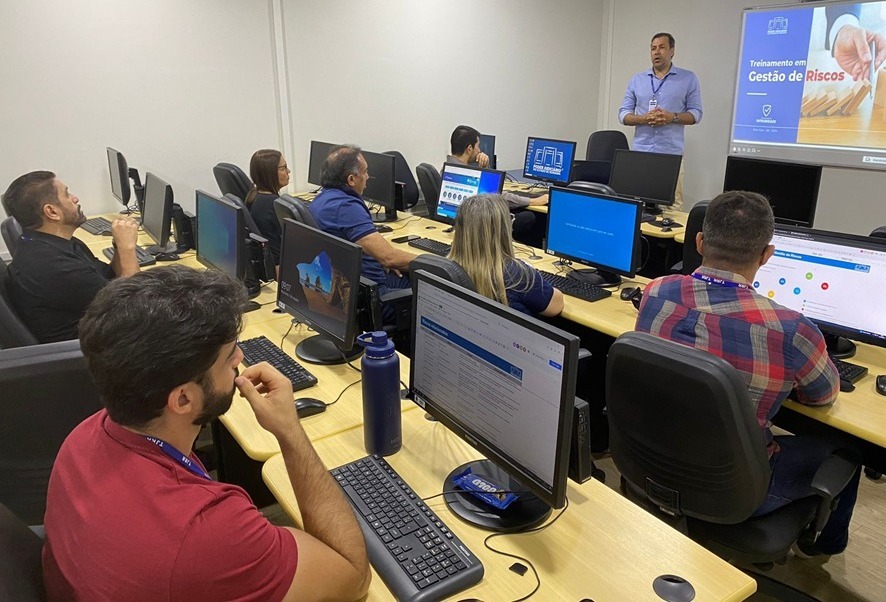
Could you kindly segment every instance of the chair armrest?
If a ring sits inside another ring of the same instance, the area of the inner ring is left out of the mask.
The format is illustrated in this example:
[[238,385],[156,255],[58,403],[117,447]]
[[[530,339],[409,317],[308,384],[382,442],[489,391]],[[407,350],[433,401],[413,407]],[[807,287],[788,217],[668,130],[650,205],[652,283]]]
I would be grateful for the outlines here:
[[411,299],[412,293],[412,288],[404,288],[402,289],[392,289],[380,297],[380,300],[384,303],[398,303],[405,299]]
[[580,348],[578,354],[578,362],[580,363],[591,358],[592,354],[588,349],[584,348]]
[[412,317],[412,288],[406,288],[404,289],[394,289],[381,296],[382,303],[386,304],[390,304],[394,311],[395,317],[395,330],[399,332],[404,332],[410,330]]
[[838,450],[821,465],[814,475],[811,489],[820,499],[815,521],[815,530],[816,534],[820,533],[826,523],[833,508],[835,499],[846,486],[859,468],[859,462],[852,458],[853,453],[843,450]]

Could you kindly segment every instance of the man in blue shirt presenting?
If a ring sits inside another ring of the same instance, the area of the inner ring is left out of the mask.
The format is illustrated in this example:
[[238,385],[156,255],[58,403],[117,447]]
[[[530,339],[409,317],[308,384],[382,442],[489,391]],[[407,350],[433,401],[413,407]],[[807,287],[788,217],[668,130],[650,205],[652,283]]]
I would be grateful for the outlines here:
[[[684,150],[684,127],[700,122],[703,114],[699,82],[695,74],[689,70],[676,68],[672,62],[675,51],[675,41],[670,33],[656,33],[651,40],[651,50],[652,68],[636,74],[629,82],[619,113],[619,120],[622,124],[636,127],[632,146],[632,150],[683,155]],[[683,169],[682,164],[675,197],[674,210],[683,210],[682,187]]]

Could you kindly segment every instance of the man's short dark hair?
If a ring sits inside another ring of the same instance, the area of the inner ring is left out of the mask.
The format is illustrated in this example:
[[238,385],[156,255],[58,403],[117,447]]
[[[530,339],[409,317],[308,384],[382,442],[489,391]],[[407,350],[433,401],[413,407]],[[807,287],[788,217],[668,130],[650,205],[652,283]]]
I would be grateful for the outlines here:
[[55,173],[48,171],[35,171],[22,175],[13,181],[3,196],[3,204],[5,211],[17,221],[23,229],[37,229],[43,225],[43,207],[47,204],[58,204],[58,193],[55,187]]
[[113,421],[123,426],[140,427],[162,415],[169,394],[174,388],[192,381],[202,385],[205,375],[217,359],[222,346],[236,339],[241,329],[246,296],[244,285],[218,272],[210,270],[200,271],[181,266],[167,266],[140,272],[129,277],[115,279],[99,292],[79,324],[81,346],[103,403]]
[[452,133],[450,142],[452,155],[461,155],[470,146],[478,142],[480,134],[478,130],[469,126],[463,125],[458,125]]
[[325,188],[340,188],[348,186],[348,175],[357,175],[359,172],[359,158],[362,153],[361,148],[355,145],[341,145],[333,148],[330,152],[323,164],[321,172],[321,186]]
[[757,193],[745,191],[729,191],[721,194],[711,201],[706,211],[703,226],[703,240],[704,258],[737,266],[747,265],[759,259],[762,253],[772,240],[774,229],[774,216],[770,205],[765,197]]
[[675,45],[675,40],[673,36],[669,33],[665,32],[660,32],[653,35],[651,39],[651,42],[660,37],[666,37],[668,40],[670,49],[674,49]]

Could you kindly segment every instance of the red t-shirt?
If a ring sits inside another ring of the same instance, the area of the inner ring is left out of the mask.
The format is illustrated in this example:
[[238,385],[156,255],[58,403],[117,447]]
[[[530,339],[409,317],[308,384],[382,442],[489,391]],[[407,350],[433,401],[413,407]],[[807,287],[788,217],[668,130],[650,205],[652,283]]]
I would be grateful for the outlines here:
[[102,410],[78,425],[63,443],[51,473],[45,518],[46,542],[43,552],[43,573],[49,599],[73,600],[281,600],[290,587],[297,565],[297,543],[289,532],[268,522],[241,487],[208,480],[189,471],[146,439],[119,426]]

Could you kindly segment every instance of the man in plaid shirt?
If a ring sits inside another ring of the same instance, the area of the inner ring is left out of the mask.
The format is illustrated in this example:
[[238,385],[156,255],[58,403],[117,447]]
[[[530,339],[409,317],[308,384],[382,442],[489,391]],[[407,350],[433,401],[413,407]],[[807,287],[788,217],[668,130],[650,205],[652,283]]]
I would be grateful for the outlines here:
[[[837,446],[819,438],[800,436],[772,436],[771,420],[793,389],[799,402],[810,405],[828,405],[835,401],[839,388],[839,376],[827,353],[824,339],[817,327],[803,315],[756,293],[752,286],[757,270],[769,260],[775,249],[771,242],[774,229],[774,217],[769,203],[760,194],[734,191],[721,194],[711,202],[706,212],[703,228],[695,242],[703,259],[702,266],[689,276],[667,276],[653,281],[645,290],[635,329],[718,355],[732,364],[746,380],[758,421],[767,443],[772,475],[767,498],[754,515],[762,515],[810,494],[809,487],[818,468]],[[812,549],[801,549],[801,555],[834,554],[842,552],[847,545],[849,524],[856,498],[860,470],[840,495],[839,503]]]

